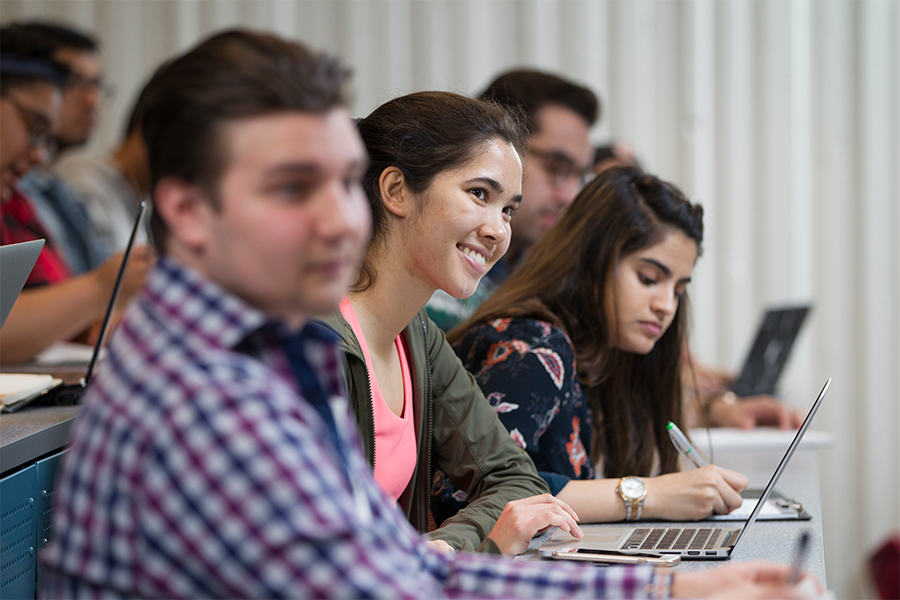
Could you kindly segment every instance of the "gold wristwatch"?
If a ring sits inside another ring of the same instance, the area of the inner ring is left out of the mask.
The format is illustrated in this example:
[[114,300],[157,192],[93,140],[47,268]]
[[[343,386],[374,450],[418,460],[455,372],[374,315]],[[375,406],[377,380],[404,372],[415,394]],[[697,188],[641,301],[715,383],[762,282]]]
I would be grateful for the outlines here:
[[635,521],[640,519],[642,510],[647,494],[647,489],[643,479],[635,476],[628,476],[620,479],[616,491],[620,496],[625,504],[627,521]]

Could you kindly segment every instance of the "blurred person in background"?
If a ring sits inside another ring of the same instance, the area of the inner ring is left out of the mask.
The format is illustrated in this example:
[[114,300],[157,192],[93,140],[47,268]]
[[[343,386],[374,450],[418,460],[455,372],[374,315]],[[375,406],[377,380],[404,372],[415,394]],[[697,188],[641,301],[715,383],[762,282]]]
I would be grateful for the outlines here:
[[82,199],[62,178],[50,169],[63,152],[83,146],[93,132],[106,90],[103,83],[97,42],[93,36],[64,24],[38,21],[12,23],[4,29],[4,37],[12,38],[8,42],[19,46],[30,45],[46,49],[54,61],[67,67],[68,73],[62,89],[62,99],[57,122],[46,150],[47,156],[46,165],[37,165],[17,183],[19,190],[31,200],[41,224],[54,240],[59,252],[73,274],[84,273],[102,264],[115,250],[102,240]]

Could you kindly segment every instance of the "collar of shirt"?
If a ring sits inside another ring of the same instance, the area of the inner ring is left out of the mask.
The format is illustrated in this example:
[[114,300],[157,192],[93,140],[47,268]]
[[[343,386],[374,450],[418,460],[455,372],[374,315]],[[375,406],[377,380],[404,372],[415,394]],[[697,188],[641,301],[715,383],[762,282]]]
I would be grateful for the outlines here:
[[46,193],[52,190],[56,186],[60,184],[60,179],[46,169],[40,167],[36,167],[29,170],[15,185],[27,194],[35,192],[42,193]]
[[304,348],[306,357],[327,395],[342,395],[341,377],[337,347],[338,335],[324,324],[312,320],[299,332],[293,331],[282,321],[272,318],[170,256],[162,255],[148,276],[144,293],[150,301],[145,304],[148,313],[155,315],[158,322],[181,340],[191,340],[215,348],[229,349],[255,356],[269,355],[274,367],[285,376],[292,372],[291,366],[281,349],[293,340]]
[[288,338],[291,334],[286,325],[276,320],[270,319],[262,312],[171,257],[162,254],[147,279],[144,294],[152,301],[144,305],[165,324],[165,328],[181,339],[193,339],[212,347],[232,349],[257,331],[264,330],[268,336]]

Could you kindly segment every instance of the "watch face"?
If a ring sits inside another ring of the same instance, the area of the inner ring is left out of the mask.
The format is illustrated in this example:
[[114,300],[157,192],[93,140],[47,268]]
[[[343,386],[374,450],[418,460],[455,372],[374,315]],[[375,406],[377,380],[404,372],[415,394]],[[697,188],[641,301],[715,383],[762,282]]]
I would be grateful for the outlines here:
[[635,477],[627,477],[621,483],[621,487],[622,493],[625,497],[635,499],[639,498],[644,495],[646,488],[644,483],[639,479]]

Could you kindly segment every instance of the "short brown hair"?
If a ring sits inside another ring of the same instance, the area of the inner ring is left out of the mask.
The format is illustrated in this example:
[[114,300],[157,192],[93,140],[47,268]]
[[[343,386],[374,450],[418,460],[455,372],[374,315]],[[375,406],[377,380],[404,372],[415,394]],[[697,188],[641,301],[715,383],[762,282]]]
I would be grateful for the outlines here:
[[540,109],[551,104],[559,105],[574,112],[584,119],[588,126],[594,125],[600,114],[600,104],[596,95],[588,88],[553,74],[531,69],[518,69],[501,74],[481,93],[480,98],[498,103],[508,109],[521,112],[527,123],[530,134],[538,134],[536,116]]
[[[270,34],[237,30],[216,34],[184,54],[161,66],[147,84],[152,90],[142,119],[142,132],[147,145],[152,187],[165,177],[174,176],[199,186],[216,206],[219,185],[227,155],[220,142],[222,126],[230,122],[264,115],[291,112],[325,113],[335,107],[347,105],[347,82],[351,72],[336,58],[314,52],[302,45]],[[154,213],[151,219],[151,234],[158,248],[164,252],[168,229],[158,214]]]

